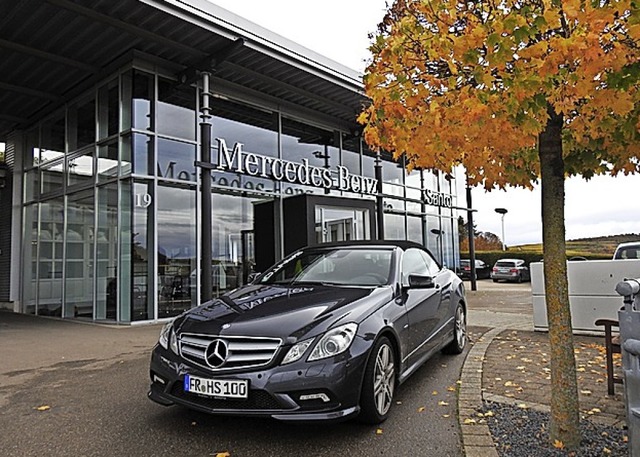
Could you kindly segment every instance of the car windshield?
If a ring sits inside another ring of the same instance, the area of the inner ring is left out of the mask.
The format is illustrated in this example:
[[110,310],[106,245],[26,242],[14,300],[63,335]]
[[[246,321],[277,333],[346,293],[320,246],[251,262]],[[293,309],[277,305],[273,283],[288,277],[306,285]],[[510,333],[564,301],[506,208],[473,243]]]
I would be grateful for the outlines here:
[[258,283],[265,284],[280,284],[293,285],[303,283],[315,283],[337,285],[354,285],[377,286],[388,283],[391,267],[392,250],[388,249],[337,248],[333,249],[322,249],[302,251],[278,264],[264,274]]

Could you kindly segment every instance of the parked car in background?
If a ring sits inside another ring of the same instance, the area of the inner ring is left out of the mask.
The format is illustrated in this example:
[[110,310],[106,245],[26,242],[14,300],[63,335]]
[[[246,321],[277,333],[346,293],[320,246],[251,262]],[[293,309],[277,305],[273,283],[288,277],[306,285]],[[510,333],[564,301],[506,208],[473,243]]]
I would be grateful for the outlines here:
[[614,253],[613,260],[638,259],[640,259],[640,241],[636,241],[634,242],[628,242],[619,244],[616,249]]
[[526,265],[524,260],[520,259],[500,259],[495,264],[491,272],[491,277],[494,283],[502,280],[516,282],[530,281],[530,270]]
[[318,245],[297,251],[262,274],[251,284],[243,286],[186,312],[164,326],[151,357],[149,399],[166,406],[176,404],[212,414],[246,416],[263,416],[290,421],[342,420],[356,416],[367,424],[385,421],[393,404],[396,388],[430,357],[439,351],[455,354],[463,353],[466,343],[466,304],[463,282],[451,271],[440,266],[428,250],[417,244],[404,241],[369,241]]
[[[491,272],[491,267],[481,260],[475,259],[475,267],[476,279],[489,279]],[[460,259],[460,267],[459,276],[463,279],[471,280],[471,263],[469,259]]]

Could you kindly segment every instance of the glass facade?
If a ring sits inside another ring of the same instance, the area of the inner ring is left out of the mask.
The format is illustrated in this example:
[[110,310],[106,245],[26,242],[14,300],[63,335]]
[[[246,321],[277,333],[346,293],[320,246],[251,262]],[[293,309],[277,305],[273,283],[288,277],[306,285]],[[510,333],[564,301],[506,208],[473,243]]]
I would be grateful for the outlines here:
[[[239,100],[217,93],[212,102],[212,211],[204,216],[200,209],[200,171],[194,163],[200,159],[199,134],[199,91],[158,74],[131,68],[114,76],[24,132],[23,159],[23,255],[21,295],[23,313],[126,323],[172,317],[198,304],[200,294],[201,218],[212,217],[212,284],[214,296],[246,283],[255,266],[254,205],[265,200],[278,201],[302,193],[374,200],[377,194],[358,187],[339,189],[345,173],[375,179],[377,165],[382,168],[385,239],[407,239],[425,244],[443,264],[454,267],[458,254],[455,187],[444,175],[420,170],[406,171],[403,161],[368,150],[358,135],[309,119],[302,119],[258,100]],[[316,208],[317,240],[375,238],[377,227],[370,227],[367,210],[328,206]],[[273,243],[277,258],[283,255],[280,238],[287,228],[277,219]],[[223,167],[223,162],[244,160],[241,167]],[[441,198],[427,201],[427,191],[437,193]],[[284,176],[299,174],[295,179],[278,179],[278,173]],[[321,176],[332,185],[317,186]],[[274,166],[273,174],[266,173],[266,163]]]

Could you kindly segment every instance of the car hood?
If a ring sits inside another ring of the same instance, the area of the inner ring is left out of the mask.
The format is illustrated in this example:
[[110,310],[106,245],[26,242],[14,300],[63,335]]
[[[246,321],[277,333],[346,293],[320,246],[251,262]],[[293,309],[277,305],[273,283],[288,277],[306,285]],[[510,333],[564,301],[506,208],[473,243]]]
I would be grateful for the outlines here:
[[177,319],[175,325],[178,332],[224,335],[275,337],[291,342],[317,335],[336,325],[351,322],[359,323],[374,310],[391,299],[393,289],[389,286],[375,288],[367,287],[348,287],[300,284],[293,286],[269,285],[249,285],[231,292],[187,312]]

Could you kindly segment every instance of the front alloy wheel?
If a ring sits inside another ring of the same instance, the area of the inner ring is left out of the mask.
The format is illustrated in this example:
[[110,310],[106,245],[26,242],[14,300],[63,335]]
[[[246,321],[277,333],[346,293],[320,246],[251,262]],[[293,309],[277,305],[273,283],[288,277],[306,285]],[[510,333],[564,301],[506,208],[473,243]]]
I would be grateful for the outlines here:
[[361,410],[359,418],[362,422],[376,424],[384,421],[388,416],[389,411],[392,405],[396,382],[396,376],[395,357],[392,345],[388,338],[382,337],[376,342],[366,367],[361,396]]
[[458,304],[456,309],[454,321],[454,333],[453,340],[441,351],[448,354],[459,354],[463,352],[466,345],[467,339],[466,318],[466,314],[464,308],[461,304]]

